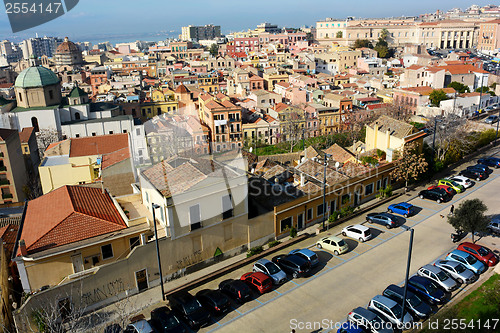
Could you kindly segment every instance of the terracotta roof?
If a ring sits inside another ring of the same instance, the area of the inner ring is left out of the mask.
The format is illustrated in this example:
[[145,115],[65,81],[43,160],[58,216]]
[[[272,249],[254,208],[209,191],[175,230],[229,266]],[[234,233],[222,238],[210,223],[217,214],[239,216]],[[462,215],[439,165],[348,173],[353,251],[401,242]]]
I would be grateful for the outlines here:
[[102,162],[102,169],[105,169],[115,164],[123,161],[131,157],[130,151],[128,147],[126,147],[111,153],[103,155]]
[[[314,178],[322,181],[324,176],[324,168],[323,164],[314,161],[309,159],[303,163],[299,166],[296,169]],[[338,172],[328,165],[326,168],[326,183],[330,186],[348,179],[346,176]]]
[[438,66],[438,68],[442,68],[448,72],[453,75],[461,74],[480,73],[490,73],[474,66],[470,64],[461,64],[463,65],[455,64],[457,65]]
[[26,127],[22,129],[22,130],[19,134],[20,139],[21,143],[28,143],[29,140],[34,131],[34,127]]
[[188,89],[184,86],[186,85],[180,84],[175,90],[176,93],[188,93]]
[[342,163],[344,163],[355,156],[352,153],[335,143],[331,146],[323,151],[324,153],[329,154],[330,154],[332,159],[337,162]]
[[397,120],[387,116],[381,116],[375,121],[369,125],[371,128],[375,128],[375,125],[378,125],[378,131],[383,132],[389,131],[391,136],[394,136],[401,139],[412,133],[414,126],[405,122]]
[[9,256],[12,252],[14,248],[18,230],[19,229],[19,225],[10,224],[0,228],[0,240],[3,242]]
[[25,241],[27,250],[30,254],[112,232],[120,230],[127,227],[114,204],[109,194],[98,188],[66,185],[28,202],[22,233],[20,239]]
[[414,64],[406,68],[408,69],[415,70],[423,68],[423,66],[418,65]]
[[99,136],[76,138],[71,138],[70,157],[86,156],[97,155],[102,155],[111,153],[129,146],[128,145],[128,133],[120,133],[118,134],[114,134]]

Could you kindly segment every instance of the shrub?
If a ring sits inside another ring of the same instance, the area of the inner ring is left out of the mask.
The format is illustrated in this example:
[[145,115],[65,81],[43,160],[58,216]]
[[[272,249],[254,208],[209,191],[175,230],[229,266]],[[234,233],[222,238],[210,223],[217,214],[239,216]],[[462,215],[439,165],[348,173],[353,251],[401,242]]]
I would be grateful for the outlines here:
[[272,240],[268,243],[268,247],[271,248],[280,244],[281,244],[281,241],[276,240]]
[[377,157],[381,159],[385,159],[386,155],[386,154],[383,150],[377,149]]
[[290,230],[290,236],[291,238],[295,238],[297,234],[297,231],[295,227],[292,227]]
[[260,253],[264,251],[263,247],[261,246],[255,246],[257,247],[252,247],[247,253],[247,257],[251,257],[252,256]]
[[496,131],[493,129],[490,129],[483,131],[479,134],[479,138],[477,142],[478,147],[482,147],[488,144],[494,140],[496,135]]
[[378,162],[379,161],[375,158],[371,156],[364,156],[359,159],[365,164],[367,164],[376,165]]
[[343,207],[340,212],[340,217],[343,218],[351,215],[355,212],[353,211],[356,209],[351,206],[346,206],[348,207]]
[[328,222],[332,223],[336,221],[338,218],[340,214],[338,211],[333,211],[331,215],[329,216],[328,221]]
[[382,187],[379,191],[379,194],[376,196],[381,199],[391,197],[392,195],[392,189],[391,185],[388,185],[386,188],[382,189]]

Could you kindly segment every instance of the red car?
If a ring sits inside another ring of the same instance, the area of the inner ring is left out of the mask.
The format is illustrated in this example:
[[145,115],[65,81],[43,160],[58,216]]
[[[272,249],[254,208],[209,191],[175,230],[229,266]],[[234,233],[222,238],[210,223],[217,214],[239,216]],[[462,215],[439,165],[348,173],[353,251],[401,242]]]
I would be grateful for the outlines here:
[[259,272],[248,272],[250,273],[246,273],[241,276],[240,280],[245,281],[250,287],[255,289],[259,291],[260,294],[264,294],[272,289],[272,282],[271,278],[263,273]]
[[459,245],[457,249],[468,253],[472,255],[477,259],[486,265],[491,267],[498,263],[498,258],[492,251],[485,247],[478,244],[468,242],[464,242]]
[[430,190],[437,188],[440,188],[446,191],[449,195],[453,195],[456,194],[456,191],[450,187],[445,185],[439,185],[435,186],[431,186],[427,189]]

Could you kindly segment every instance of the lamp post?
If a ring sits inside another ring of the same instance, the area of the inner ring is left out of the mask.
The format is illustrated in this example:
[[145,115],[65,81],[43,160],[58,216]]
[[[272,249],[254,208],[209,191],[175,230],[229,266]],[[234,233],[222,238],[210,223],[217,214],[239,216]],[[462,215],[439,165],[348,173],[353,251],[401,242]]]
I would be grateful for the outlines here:
[[327,157],[330,157],[331,155],[325,153],[324,158],[324,172],[323,191],[323,229],[325,229],[326,213],[326,171],[327,161]]
[[406,303],[407,289],[411,259],[412,247],[413,244],[414,230],[413,228],[402,225],[401,228],[402,228],[406,231],[410,231],[410,238],[408,254],[407,263],[406,273],[405,278],[405,282],[403,294],[402,313],[401,322],[404,323],[404,316]]
[[161,264],[159,248],[158,237],[156,222],[155,214],[155,210],[159,208],[160,208],[160,206],[156,204],[152,203],[153,222],[154,226],[155,238],[157,257],[159,270],[160,280],[162,299],[164,301],[165,301],[165,297],[163,281],[162,269]]
[[496,146],[496,141],[498,137],[499,126],[500,120],[500,110],[499,108],[499,113],[497,122],[497,126],[495,140],[495,144]]

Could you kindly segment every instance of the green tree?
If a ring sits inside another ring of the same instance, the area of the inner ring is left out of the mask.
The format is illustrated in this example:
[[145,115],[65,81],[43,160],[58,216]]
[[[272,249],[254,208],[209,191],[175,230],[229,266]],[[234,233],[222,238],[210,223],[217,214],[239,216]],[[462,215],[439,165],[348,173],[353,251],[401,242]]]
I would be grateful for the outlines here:
[[447,86],[454,89],[459,93],[463,93],[470,92],[470,91],[469,87],[459,82],[453,81]]
[[449,99],[448,98],[446,94],[443,90],[439,89],[432,91],[429,96],[429,101],[430,99],[431,104],[438,107],[441,101]]
[[389,34],[389,32],[384,27],[381,32],[377,42],[374,48],[378,53],[378,57],[382,58],[386,58],[390,57],[390,53],[391,53],[388,46],[387,38]]
[[343,36],[343,35],[342,31],[338,31],[336,35],[336,38],[342,38]]
[[448,222],[457,230],[461,230],[472,233],[472,240],[474,243],[474,233],[479,232],[485,232],[489,223],[489,218],[484,214],[487,210],[487,206],[479,199],[476,198],[463,201],[459,206],[459,207],[455,209],[453,214],[448,217]]
[[477,92],[488,93],[492,96],[496,96],[494,92],[495,91],[490,90],[490,88],[486,86],[482,86],[484,87],[480,87],[475,90]]
[[353,47],[356,49],[359,48],[373,48],[373,46],[369,40],[365,39],[357,39],[354,43]]
[[212,56],[216,57],[218,54],[218,45],[216,44],[212,44],[210,47],[209,51]]
[[389,36],[389,31],[385,28],[383,28],[380,33],[380,37],[379,38],[385,41],[387,41],[387,37]]
[[410,143],[405,145],[399,159],[395,163],[395,169],[391,174],[396,180],[405,182],[405,187],[407,187],[409,181],[413,180],[417,180],[420,175],[426,172],[428,165],[423,155],[424,154],[419,153],[418,145],[415,143]]

